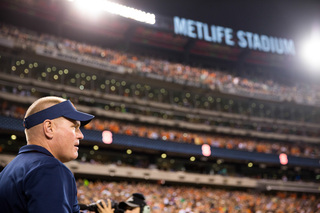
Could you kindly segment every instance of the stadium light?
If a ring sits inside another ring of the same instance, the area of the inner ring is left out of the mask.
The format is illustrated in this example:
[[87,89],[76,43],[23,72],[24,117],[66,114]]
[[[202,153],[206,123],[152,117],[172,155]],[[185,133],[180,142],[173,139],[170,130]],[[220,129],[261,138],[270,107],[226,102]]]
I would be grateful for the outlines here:
[[207,157],[211,155],[211,147],[207,144],[203,144],[202,147],[202,154]]
[[287,165],[288,163],[288,158],[286,154],[285,153],[281,153],[279,156],[279,160],[282,165]]
[[97,14],[104,11],[113,14],[132,19],[137,21],[142,22],[149,24],[153,24],[152,25],[156,23],[156,19],[154,14],[150,13],[130,7],[116,3],[105,0],[67,0],[67,1],[75,3],[76,6],[82,10],[87,12],[91,14]]
[[161,158],[165,159],[167,156],[167,154],[163,153],[162,155],[161,153]]
[[310,37],[308,40],[307,38],[305,42],[303,42],[303,44],[301,54],[301,56],[304,60],[310,67],[316,71],[320,69],[320,32],[314,32]]
[[18,139],[17,138],[17,136],[15,135],[11,135],[11,139],[14,140]]
[[111,131],[106,130],[102,132],[102,139],[103,143],[107,144],[111,144],[113,141],[113,136]]
[[84,0],[76,0],[78,1],[74,1],[77,8],[91,15],[93,15],[95,16],[101,13],[102,11],[103,5],[104,7],[103,1],[99,0],[94,0],[90,1]]

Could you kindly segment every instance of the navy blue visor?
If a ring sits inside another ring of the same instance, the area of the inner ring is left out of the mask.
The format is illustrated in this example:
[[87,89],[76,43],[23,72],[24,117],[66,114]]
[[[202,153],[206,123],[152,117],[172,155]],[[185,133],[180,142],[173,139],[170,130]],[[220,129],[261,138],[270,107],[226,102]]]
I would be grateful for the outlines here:
[[51,120],[56,118],[63,117],[77,121],[81,121],[81,126],[83,126],[90,122],[94,117],[95,116],[86,113],[77,111],[70,101],[68,100],[67,100],[38,112],[31,115],[26,118],[25,118],[23,123],[25,128],[28,129],[43,122],[47,119]]

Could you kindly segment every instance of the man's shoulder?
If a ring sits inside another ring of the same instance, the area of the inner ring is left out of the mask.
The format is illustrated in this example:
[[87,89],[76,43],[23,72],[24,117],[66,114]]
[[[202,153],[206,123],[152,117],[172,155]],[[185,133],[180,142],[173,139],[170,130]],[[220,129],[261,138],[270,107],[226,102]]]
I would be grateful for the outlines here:
[[21,148],[19,153],[14,160],[16,162],[14,163],[19,163],[26,164],[32,166],[36,166],[36,165],[40,166],[44,164],[52,164],[59,165],[60,163],[60,161],[59,161],[46,151],[42,150],[32,149],[28,147],[28,149],[23,149]]
[[57,170],[55,169],[61,170],[65,172],[70,170],[61,162],[57,159],[48,151],[45,148],[37,146],[32,145],[28,145],[21,148],[18,155],[16,157],[12,162],[15,166],[16,167],[20,167],[24,168],[29,171],[41,169],[48,169]]

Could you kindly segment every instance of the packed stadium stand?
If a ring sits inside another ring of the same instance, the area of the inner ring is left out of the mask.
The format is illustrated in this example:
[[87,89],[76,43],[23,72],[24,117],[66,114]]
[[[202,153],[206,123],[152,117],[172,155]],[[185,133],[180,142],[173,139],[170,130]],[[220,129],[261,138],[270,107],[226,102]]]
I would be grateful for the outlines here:
[[26,109],[37,98],[49,95],[59,96],[72,100],[80,110],[96,115],[95,119],[82,130],[85,136],[80,146],[78,160],[66,163],[77,179],[79,202],[88,204],[100,199],[126,200],[135,190],[145,194],[153,212],[320,212],[320,86],[316,80],[292,71],[293,67],[284,64],[294,61],[294,57],[228,47],[221,44],[213,44],[175,35],[167,29],[173,28],[169,17],[160,17],[156,28],[121,17],[108,17],[112,21],[102,20],[95,25],[71,12],[69,1],[21,0],[5,1],[0,2],[0,135],[0,169],[10,162],[25,143],[24,129],[22,122]]

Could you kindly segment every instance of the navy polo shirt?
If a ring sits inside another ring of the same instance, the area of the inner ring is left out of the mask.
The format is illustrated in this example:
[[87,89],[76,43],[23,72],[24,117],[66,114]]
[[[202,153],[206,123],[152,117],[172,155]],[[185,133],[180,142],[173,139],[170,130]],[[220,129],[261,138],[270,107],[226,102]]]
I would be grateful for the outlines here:
[[67,213],[80,212],[77,199],[77,190],[74,177],[70,170],[62,163],[58,160],[47,150],[41,146],[33,145],[26,145],[21,148],[16,158],[9,163],[0,174],[0,212],[13,213],[27,212],[38,213]]

